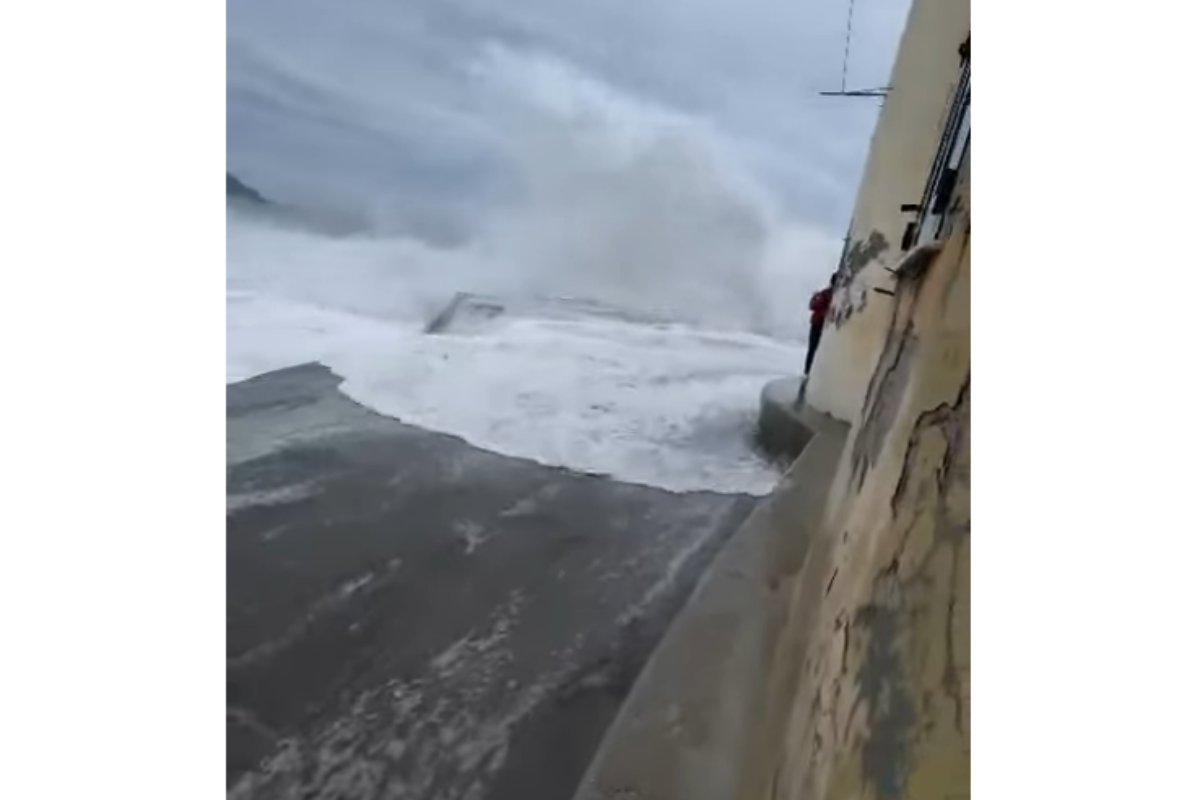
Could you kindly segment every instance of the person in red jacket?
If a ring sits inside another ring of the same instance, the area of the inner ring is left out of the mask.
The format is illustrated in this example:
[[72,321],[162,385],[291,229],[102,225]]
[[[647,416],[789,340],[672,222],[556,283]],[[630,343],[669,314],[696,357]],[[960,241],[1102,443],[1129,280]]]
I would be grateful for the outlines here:
[[810,324],[810,331],[804,371],[805,377],[809,374],[821,336],[826,317],[832,303],[833,291],[836,285],[837,274],[836,272],[831,276],[829,286],[813,294],[810,300],[809,308],[811,313]]

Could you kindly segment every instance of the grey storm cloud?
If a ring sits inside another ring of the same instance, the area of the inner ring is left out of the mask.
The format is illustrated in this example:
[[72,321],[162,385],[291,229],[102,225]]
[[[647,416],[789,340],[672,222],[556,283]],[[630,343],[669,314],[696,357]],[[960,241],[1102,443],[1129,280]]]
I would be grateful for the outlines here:
[[[427,221],[429,228],[454,236],[484,209],[506,198],[515,179],[508,163],[514,133],[498,129],[495,120],[508,112],[479,72],[491,47],[555,60],[627,97],[701,122],[727,143],[745,169],[766,187],[787,212],[824,228],[844,226],[878,107],[877,100],[820,98],[817,93],[840,83],[848,3],[822,0],[683,0],[580,2],[569,0],[231,0],[228,4],[227,144],[230,169],[264,192],[310,205],[353,207],[370,200],[374,213]],[[885,85],[909,0],[857,0],[848,75],[851,86]]]

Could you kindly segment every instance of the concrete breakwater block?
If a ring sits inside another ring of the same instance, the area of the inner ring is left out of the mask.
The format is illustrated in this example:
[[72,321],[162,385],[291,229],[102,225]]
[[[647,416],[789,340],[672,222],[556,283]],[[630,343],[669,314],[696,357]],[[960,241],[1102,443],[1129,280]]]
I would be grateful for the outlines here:
[[518,318],[563,321],[604,320],[646,325],[670,324],[671,320],[666,317],[632,309],[621,308],[586,298],[541,296],[523,297],[503,297],[459,291],[426,325],[424,331],[428,334],[453,333],[476,333],[488,329],[500,318]]

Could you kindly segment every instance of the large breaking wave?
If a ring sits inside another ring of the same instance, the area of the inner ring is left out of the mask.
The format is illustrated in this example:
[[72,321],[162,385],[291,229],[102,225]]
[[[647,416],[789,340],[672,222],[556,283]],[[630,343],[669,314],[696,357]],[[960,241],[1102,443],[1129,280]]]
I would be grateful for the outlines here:
[[[491,41],[476,42],[456,61],[436,52],[390,64],[399,76],[415,62],[429,71],[417,91],[411,75],[393,84],[369,67],[382,56],[365,57],[351,75],[291,57],[269,38],[235,35],[232,21],[229,47],[228,380],[304,361],[321,360],[346,378],[345,391],[380,411],[508,453],[675,489],[766,492],[774,476],[746,445],[762,382],[797,370],[802,358],[803,299],[827,277],[841,243],[832,232],[786,218],[765,186],[743,167],[736,146],[705,120],[627,93],[550,52]],[[472,335],[428,336],[423,327],[456,293],[466,291],[510,298],[567,296],[587,298],[673,322],[649,328],[615,320],[508,319]]]

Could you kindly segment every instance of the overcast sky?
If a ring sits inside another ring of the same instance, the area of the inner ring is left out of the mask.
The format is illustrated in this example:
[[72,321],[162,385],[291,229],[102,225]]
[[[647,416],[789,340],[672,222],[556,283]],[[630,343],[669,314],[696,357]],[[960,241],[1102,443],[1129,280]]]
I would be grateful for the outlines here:
[[[503,194],[512,176],[506,160],[520,134],[498,123],[512,104],[482,72],[519,63],[521,91],[572,93],[575,87],[612,97],[613,114],[659,120],[678,113],[758,181],[786,213],[829,229],[844,229],[878,106],[875,100],[821,98],[816,93],[839,85],[848,5],[840,0],[375,0],[230,0],[228,7],[228,156],[230,169],[267,192],[301,203],[352,206],[368,203],[452,229]],[[909,0],[856,0],[848,82],[853,87],[886,85]]]

